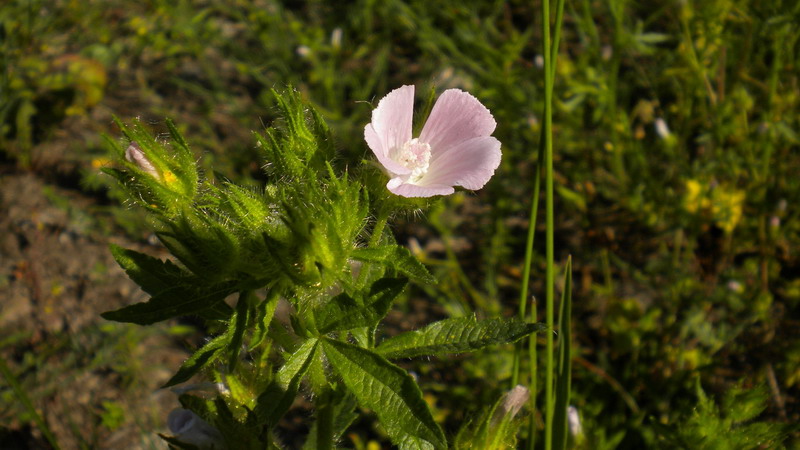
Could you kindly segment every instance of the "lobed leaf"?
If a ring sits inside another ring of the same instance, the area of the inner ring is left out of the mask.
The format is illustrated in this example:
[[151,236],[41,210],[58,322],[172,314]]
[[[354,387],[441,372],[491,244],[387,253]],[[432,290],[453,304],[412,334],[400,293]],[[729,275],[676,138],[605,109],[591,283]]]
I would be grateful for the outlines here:
[[425,284],[435,284],[436,280],[422,263],[414,257],[406,247],[394,245],[366,248],[360,248],[354,249],[351,253],[351,258],[360,261],[378,263],[394,269],[400,273],[418,282]]
[[127,306],[117,310],[102,313],[101,316],[107,320],[147,325],[179,316],[209,311],[235,290],[235,282],[225,282],[213,286],[202,288],[192,288],[184,286],[175,286],[160,292],[148,301]]
[[330,364],[339,375],[349,390],[353,392],[360,405],[373,410],[377,415],[393,442],[401,448],[426,449],[443,449],[447,447],[446,441],[443,431],[435,421],[414,379],[406,372],[372,351],[339,341],[324,338],[320,340],[323,350]]
[[334,331],[342,331],[362,327],[374,327],[387,313],[396,297],[401,293],[408,281],[403,278],[384,278],[377,281],[372,285],[365,301],[360,304],[350,296],[344,293],[333,298],[323,307],[314,311],[315,322],[319,333],[324,334]]
[[110,250],[114,258],[132,280],[138,284],[144,291],[151,295],[156,295],[176,285],[191,282],[191,275],[170,261],[158,259],[142,253],[115,245],[110,243]]
[[546,325],[539,323],[528,323],[516,318],[507,319],[496,318],[477,321],[474,316],[467,317],[446,319],[429,325],[422,329],[401,334],[384,341],[374,350],[386,358],[398,358],[466,352],[477,350],[490,345],[512,343],[531,333],[544,329]]

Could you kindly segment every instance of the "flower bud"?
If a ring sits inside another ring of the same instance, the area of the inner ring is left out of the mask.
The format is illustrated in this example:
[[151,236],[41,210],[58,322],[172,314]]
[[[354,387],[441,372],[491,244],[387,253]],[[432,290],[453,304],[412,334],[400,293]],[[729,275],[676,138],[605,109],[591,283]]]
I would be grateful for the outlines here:
[[184,443],[192,445],[202,449],[224,449],[225,445],[222,437],[218,430],[210,425],[190,410],[178,408],[172,411],[168,416],[167,423],[170,430],[175,436],[176,439]]
[[579,437],[582,433],[582,427],[578,410],[575,406],[570,405],[567,410],[567,420],[570,433],[573,437]]
[[137,166],[141,170],[158,179],[162,179],[159,173],[135,141],[131,141],[125,152],[125,159]]

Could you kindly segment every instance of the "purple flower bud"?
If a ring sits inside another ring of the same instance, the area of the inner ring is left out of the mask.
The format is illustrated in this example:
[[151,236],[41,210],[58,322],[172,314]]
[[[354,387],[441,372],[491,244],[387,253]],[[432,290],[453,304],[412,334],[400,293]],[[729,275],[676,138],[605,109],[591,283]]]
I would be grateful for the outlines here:
[[170,430],[178,440],[187,444],[193,445],[201,449],[224,449],[225,445],[222,437],[218,430],[213,427],[191,411],[179,408],[172,411],[168,416],[167,423]]

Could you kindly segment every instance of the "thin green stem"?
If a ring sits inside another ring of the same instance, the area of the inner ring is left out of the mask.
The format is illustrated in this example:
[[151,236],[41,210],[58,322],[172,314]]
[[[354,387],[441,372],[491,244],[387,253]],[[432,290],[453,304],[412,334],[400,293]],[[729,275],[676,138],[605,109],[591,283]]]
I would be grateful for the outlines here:
[[317,402],[316,444],[318,449],[323,450],[331,450],[334,446],[334,432],[333,427],[334,405],[332,401],[332,394],[329,390],[318,397]]
[[554,346],[553,333],[554,321],[554,221],[553,184],[553,155],[552,132],[552,94],[553,86],[552,55],[550,29],[550,0],[542,0],[542,28],[545,83],[545,107],[543,137],[545,144],[545,176],[546,198],[546,322],[547,326],[546,351],[546,366],[545,409],[546,413],[545,428],[545,449],[552,449],[554,400],[553,396],[554,360],[553,356]]
[[[535,416],[537,401],[536,403],[537,393],[537,379],[536,374],[538,367],[537,342],[536,333],[533,333],[530,338],[529,343],[530,375],[530,407],[531,413],[529,423],[529,433],[528,450],[535,450],[536,434],[536,416]],[[538,321],[535,296],[532,301],[530,316],[533,323]]]
[[[526,314],[533,250],[535,239],[535,229],[537,221],[540,194],[541,180],[541,163],[544,153],[544,140],[540,138],[540,143],[535,168],[534,186],[533,190],[525,252],[522,280],[522,284],[520,292],[519,309],[519,318],[524,319]],[[519,376],[521,353],[523,344],[519,343],[515,349],[512,371],[512,388],[519,383]],[[529,339],[535,347],[536,335],[531,335]],[[531,370],[531,376],[534,377],[535,373]],[[534,391],[531,395],[535,395]]]

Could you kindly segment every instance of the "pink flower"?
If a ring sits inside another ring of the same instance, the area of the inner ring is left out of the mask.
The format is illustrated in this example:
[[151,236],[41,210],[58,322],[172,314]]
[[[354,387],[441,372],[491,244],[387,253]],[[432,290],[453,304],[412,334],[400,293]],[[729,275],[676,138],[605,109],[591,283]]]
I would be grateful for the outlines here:
[[373,112],[371,123],[365,127],[365,141],[391,177],[386,187],[393,193],[405,197],[427,197],[453,194],[455,185],[474,190],[482,188],[493,175],[501,160],[500,142],[490,135],[495,129],[496,123],[489,110],[470,94],[457,89],[446,90],[436,102],[418,138],[412,138],[412,120],[414,100],[414,86],[402,86],[384,97]]

